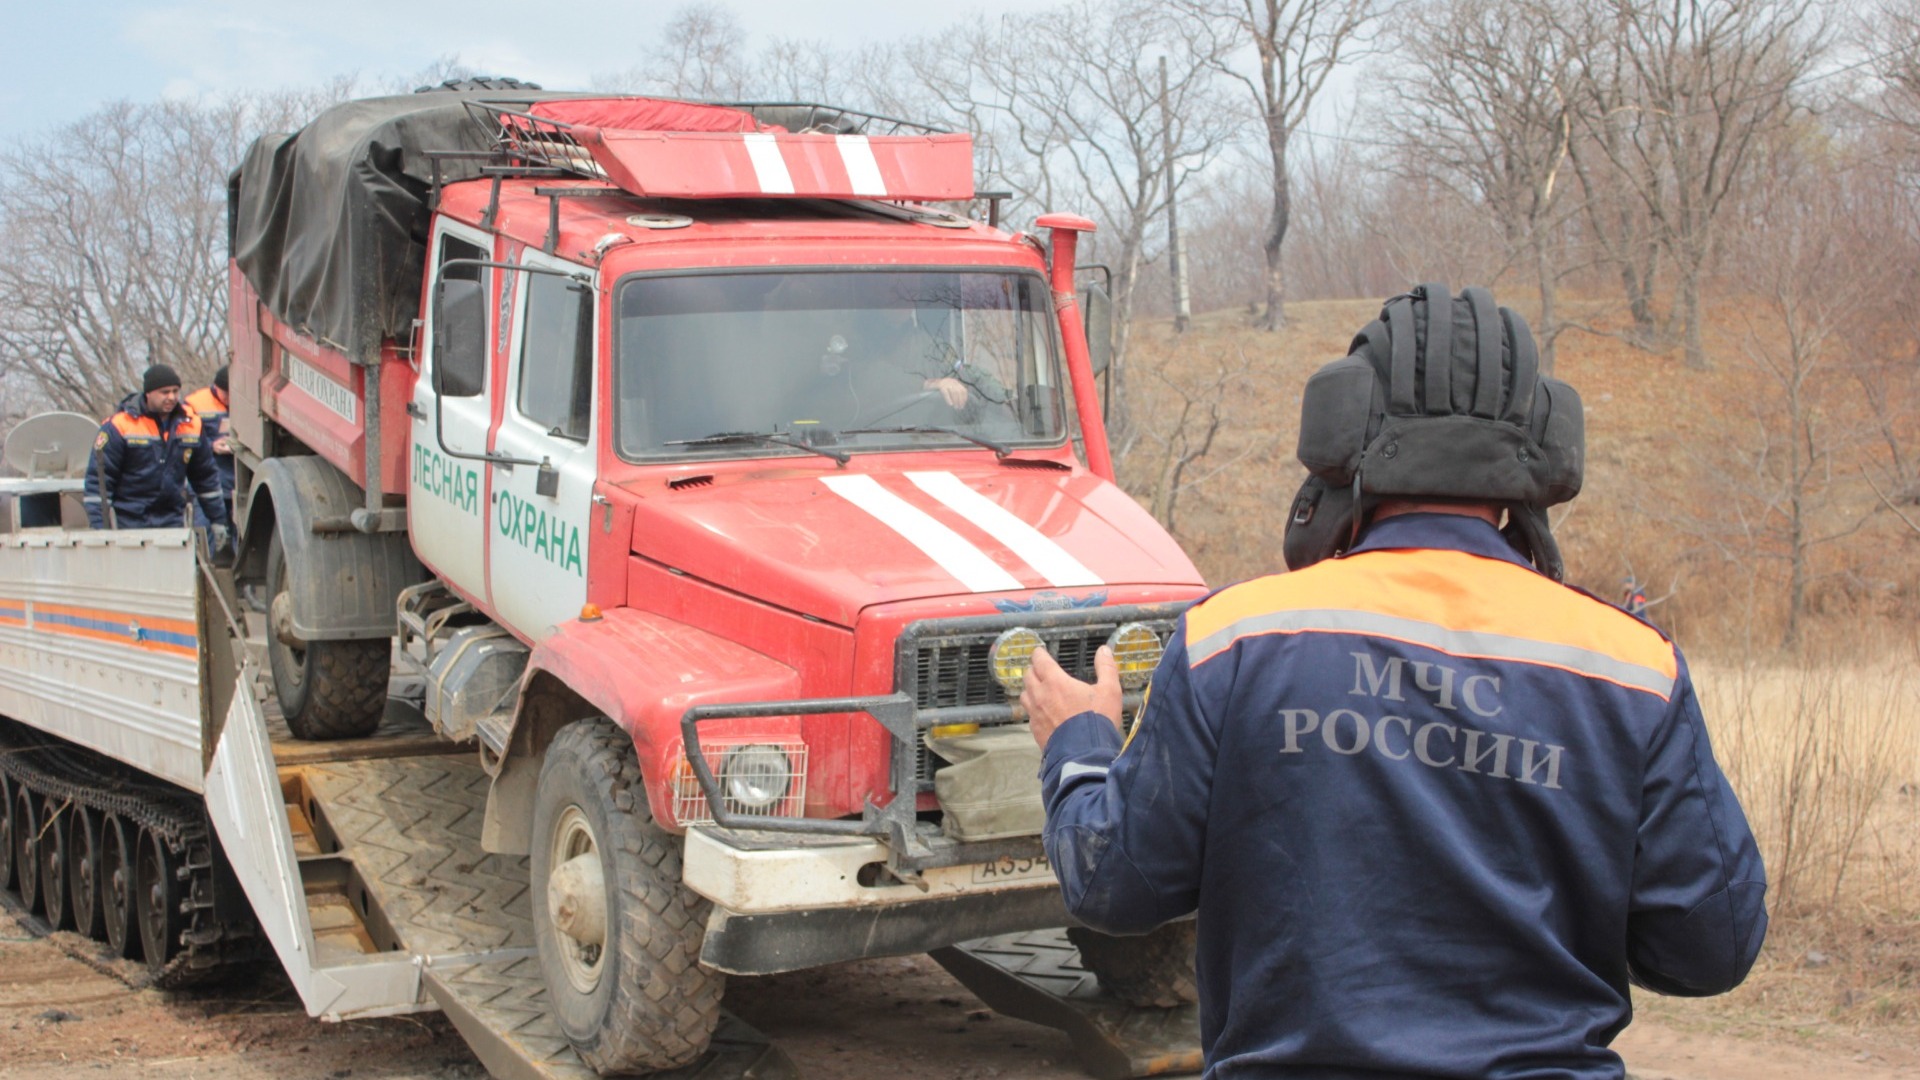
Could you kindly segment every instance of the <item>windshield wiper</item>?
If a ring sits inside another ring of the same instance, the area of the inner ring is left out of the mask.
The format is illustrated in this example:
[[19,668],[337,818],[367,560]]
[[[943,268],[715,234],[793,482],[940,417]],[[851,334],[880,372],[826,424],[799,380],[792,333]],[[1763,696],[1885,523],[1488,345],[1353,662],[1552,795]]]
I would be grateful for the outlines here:
[[798,449],[830,458],[843,467],[850,459],[850,455],[844,452],[817,447],[776,433],[748,432],[741,431],[717,433],[693,439],[671,440],[661,444],[667,446],[705,446],[744,442],[753,442],[777,445]]
[[997,458],[1005,459],[1011,452],[1011,448],[1005,444],[949,427],[926,425],[901,425],[896,426],[847,429],[837,433],[843,435],[866,434],[890,434],[913,433],[941,434],[955,437],[993,451]]

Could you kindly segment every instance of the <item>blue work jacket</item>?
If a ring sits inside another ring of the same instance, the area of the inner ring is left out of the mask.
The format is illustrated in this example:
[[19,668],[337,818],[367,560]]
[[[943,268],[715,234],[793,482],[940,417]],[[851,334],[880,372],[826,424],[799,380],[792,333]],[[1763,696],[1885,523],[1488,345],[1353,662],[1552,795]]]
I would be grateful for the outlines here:
[[137,392],[121,402],[120,409],[102,424],[87,468],[83,501],[93,528],[151,528],[187,525],[185,492],[190,485],[206,518],[222,526],[229,522],[226,501],[210,450],[203,442],[200,418],[184,402],[163,418],[144,412],[144,396]]
[[1413,514],[1375,524],[1350,556],[1226,588],[1189,609],[1153,678],[1147,701],[1126,738],[1094,712],[1071,718],[1052,735],[1042,760],[1047,849],[1073,915],[1098,930],[1135,934],[1197,911],[1200,1006],[1208,1078],[1618,1080],[1624,1065],[1608,1046],[1631,1019],[1630,983],[1667,994],[1704,995],[1728,991],[1747,975],[1766,932],[1764,869],[1745,817],[1716,764],[1683,658],[1659,631],[1608,604],[1535,573],[1487,523],[1455,515]]

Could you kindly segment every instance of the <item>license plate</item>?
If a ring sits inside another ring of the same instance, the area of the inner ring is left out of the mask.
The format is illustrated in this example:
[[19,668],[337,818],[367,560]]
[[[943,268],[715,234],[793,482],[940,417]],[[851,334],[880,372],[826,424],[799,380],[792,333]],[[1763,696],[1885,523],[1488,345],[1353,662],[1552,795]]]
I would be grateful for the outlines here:
[[1016,858],[1009,856],[984,864],[975,865],[972,869],[972,883],[977,884],[988,884],[1008,881],[1052,876],[1051,866],[1046,856],[1042,854],[1030,857]]

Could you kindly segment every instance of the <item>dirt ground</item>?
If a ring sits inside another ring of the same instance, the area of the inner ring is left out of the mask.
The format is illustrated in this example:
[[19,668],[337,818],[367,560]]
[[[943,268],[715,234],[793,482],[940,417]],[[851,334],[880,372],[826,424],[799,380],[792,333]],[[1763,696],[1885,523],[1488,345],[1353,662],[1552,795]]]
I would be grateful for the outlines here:
[[[452,1028],[437,1014],[329,1025],[306,1018],[284,977],[273,967],[222,988],[177,994],[131,988],[139,973],[135,965],[100,962],[96,945],[69,934],[43,938],[11,908],[0,910],[0,1078],[23,1080],[134,1076],[187,1080],[478,1080],[486,1076]],[[1064,1034],[993,1014],[929,959],[914,957],[863,962],[769,978],[735,980],[726,999],[730,1008],[778,1042],[808,1080],[849,1080],[890,1077],[960,1080],[1060,1080],[1082,1076]],[[1619,1044],[1635,1080],[1920,1080],[1920,1050],[1834,1035],[1809,1041],[1780,1035],[1698,1032],[1680,1003],[1662,1003],[1630,1028]]]

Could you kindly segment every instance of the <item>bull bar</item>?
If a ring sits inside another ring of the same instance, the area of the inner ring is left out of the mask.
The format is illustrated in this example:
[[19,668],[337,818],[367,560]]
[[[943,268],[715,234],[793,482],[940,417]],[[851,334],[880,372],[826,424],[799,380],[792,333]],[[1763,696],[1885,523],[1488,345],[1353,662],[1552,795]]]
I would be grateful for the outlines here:
[[[1039,855],[1042,849],[1039,835],[989,841],[957,841],[941,834],[937,825],[918,821],[916,801],[922,787],[915,773],[922,733],[938,725],[1016,721],[1022,716],[1016,702],[919,708],[915,698],[917,675],[913,665],[914,646],[935,639],[957,640],[1024,626],[1041,633],[1131,622],[1165,621],[1177,618],[1193,601],[1021,612],[917,621],[904,628],[896,644],[896,686],[903,688],[891,694],[697,705],[683,713],[681,729],[688,764],[705,796],[714,825],[720,829],[825,836],[863,836],[884,839],[890,852],[888,869],[909,881],[925,869]],[[748,815],[731,809],[699,742],[699,724],[716,720],[863,713],[877,721],[890,736],[890,798],[878,804],[870,795],[858,820]],[[1145,694],[1134,692],[1123,694],[1123,712],[1138,709]]]

